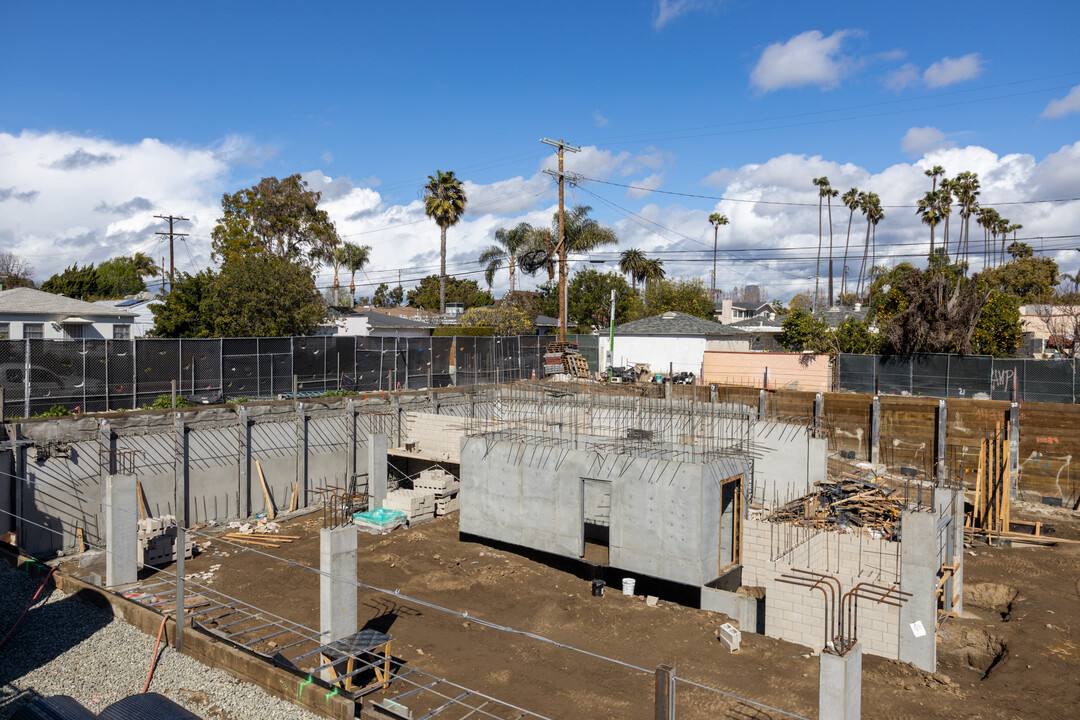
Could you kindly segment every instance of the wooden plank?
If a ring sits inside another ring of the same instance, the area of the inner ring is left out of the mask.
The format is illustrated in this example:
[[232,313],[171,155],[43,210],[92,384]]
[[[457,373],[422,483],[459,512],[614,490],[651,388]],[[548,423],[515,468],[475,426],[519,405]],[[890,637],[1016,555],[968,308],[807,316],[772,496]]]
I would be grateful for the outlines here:
[[259,460],[255,460],[255,464],[259,477],[266,505],[267,511],[266,509],[268,519],[273,520],[275,517],[275,511],[270,496],[267,484]]
[[[185,597],[184,602],[184,609],[185,611],[191,608],[209,604],[209,600],[206,597],[199,595]],[[163,614],[171,615],[175,613],[176,609],[176,602],[173,600],[154,606],[154,609]]]
[[294,511],[298,508],[299,481],[297,480],[294,484],[292,490],[292,496],[289,508],[289,513]]

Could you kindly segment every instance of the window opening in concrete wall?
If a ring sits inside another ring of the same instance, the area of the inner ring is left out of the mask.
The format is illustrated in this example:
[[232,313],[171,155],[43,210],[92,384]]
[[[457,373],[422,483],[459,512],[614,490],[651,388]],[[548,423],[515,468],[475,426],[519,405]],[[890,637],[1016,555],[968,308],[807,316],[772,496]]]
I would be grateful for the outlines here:
[[743,475],[737,475],[724,481],[721,485],[719,563],[718,576],[734,566],[741,564],[742,508],[742,489]]
[[607,566],[610,561],[611,506],[612,490],[610,481],[582,478],[581,518],[582,522],[582,558],[588,562]]

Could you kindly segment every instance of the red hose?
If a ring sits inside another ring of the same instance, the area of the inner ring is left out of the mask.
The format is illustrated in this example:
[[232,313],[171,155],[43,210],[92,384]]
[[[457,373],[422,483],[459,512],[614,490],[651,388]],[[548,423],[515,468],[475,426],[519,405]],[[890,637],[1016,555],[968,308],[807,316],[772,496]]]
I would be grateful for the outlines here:
[[28,613],[35,603],[40,594],[56,569],[54,566],[49,571],[28,605],[22,614],[0,642],[0,649],[5,644]]
[[166,622],[168,619],[168,615],[165,615],[159,628],[148,674],[142,693],[146,693],[149,688],[154,670],[156,666],[158,651],[162,635]]

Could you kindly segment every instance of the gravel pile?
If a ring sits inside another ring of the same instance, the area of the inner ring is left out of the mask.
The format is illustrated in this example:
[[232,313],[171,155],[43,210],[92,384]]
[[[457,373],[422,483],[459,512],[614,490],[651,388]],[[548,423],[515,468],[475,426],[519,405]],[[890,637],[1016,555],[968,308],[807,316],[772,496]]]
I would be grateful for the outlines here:
[[[121,698],[143,691],[155,640],[100,608],[56,590],[35,605],[0,652],[0,720],[9,719],[23,704],[41,696],[68,694],[95,713]],[[207,720],[313,720],[320,717],[264,693],[261,689],[164,647],[149,690],[161,693]],[[31,578],[0,561],[0,639],[11,628],[41,583],[41,578]]]

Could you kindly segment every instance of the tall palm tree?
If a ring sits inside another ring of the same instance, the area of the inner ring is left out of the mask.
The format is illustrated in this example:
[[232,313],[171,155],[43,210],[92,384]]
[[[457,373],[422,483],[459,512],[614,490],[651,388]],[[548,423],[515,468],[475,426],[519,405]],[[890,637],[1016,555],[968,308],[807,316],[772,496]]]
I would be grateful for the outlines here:
[[[856,294],[861,299],[864,278],[869,285],[869,274],[868,269],[872,269],[876,255],[876,251],[871,255],[871,228],[876,226],[876,221],[880,220],[879,213],[883,216],[879,197],[875,192],[860,193],[860,210],[867,221],[867,228],[862,261],[860,268]],[[876,230],[875,232],[875,246],[876,244]]]
[[834,303],[834,278],[833,255],[833,226],[831,212],[831,200],[839,195],[839,191],[828,186],[825,194],[828,207],[828,216],[830,229],[829,264],[828,295],[829,293],[829,307],[832,307]]
[[666,272],[663,268],[663,261],[655,258],[646,260],[643,269],[641,277],[645,284],[646,289],[645,296],[645,301],[646,309],[648,309],[648,287],[649,283],[657,282],[665,277]]
[[[566,290],[568,277],[567,256],[571,253],[586,253],[606,245],[614,245],[618,243],[618,238],[613,229],[604,226],[588,215],[592,208],[585,205],[577,205],[564,213],[563,232],[565,247],[563,252],[558,252],[559,266],[560,308],[566,303]],[[553,216],[552,233],[558,238],[559,215],[557,211]]]
[[875,194],[871,193],[872,198],[869,218],[872,225],[871,256],[871,268],[875,267],[876,259],[876,226],[884,217],[884,211],[879,197]]
[[859,208],[859,199],[860,193],[856,187],[851,187],[841,198],[842,202],[849,210],[849,223],[847,234],[842,271],[841,286],[841,296],[845,295],[847,290],[846,282],[848,253],[853,216],[854,212]]
[[937,178],[945,173],[945,169],[937,164],[930,169],[924,171],[924,175],[932,178],[932,192],[936,192],[937,186]]
[[936,191],[932,192],[928,191],[923,198],[918,201],[917,206],[916,213],[920,215],[923,223],[929,225],[931,238],[930,249],[930,254],[934,254],[935,242],[935,228],[940,220],[938,208],[939,203],[938,199],[938,195]]
[[422,190],[422,194],[426,215],[434,220],[441,230],[440,253],[440,313],[445,314],[446,276],[446,237],[447,229],[459,222],[465,211],[467,200],[461,181],[455,176],[453,171],[444,172],[437,170],[435,174],[428,176],[428,182]]
[[523,222],[510,229],[499,228],[495,233],[496,244],[490,246],[482,252],[479,258],[479,263],[486,266],[485,271],[485,279],[490,289],[493,284],[495,274],[505,263],[508,268],[509,274],[509,291],[512,296],[515,290],[515,274],[520,257],[527,249],[534,229],[527,223]]
[[949,233],[950,225],[949,221],[952,210],[952,205],[954,194],[954,181],[947,178],[943,178],[938,189],[938,211],[942,218],[944,224],[942,245],[947,255],[949,244]]
[[712,301],[715,305],[716,299],[716,262],[718,242],[718,230],[720,226],[729,224],[729,220],[725,215],[713,212],[709,217],[709,222],[714,226],[714,251],[713,260],[712,283],[711,293]]
[[632,248],[622,252],[618,265],[619,271],[632,279],[632,287],[636,292],[636,285],[638,281],[644,279],[644,275],[646,266],[649,261],[644,252],[636,248]]
[[959,207],[962,224],[961,233],[957,243],[957,257],[963,257],[965,261],[970,250],[969,244],[970,238],[970,217],[978,212],[979,206],[978,200],[980,185],[977,173],[965,171],[958,174],[953,185]]
[[818,187],[819,201],[819,242],[817,258],[814,295],[812,305],[812,310],[816,310],[819,292],[820,278],[820,268],[821,252],[823,241],[823,229],[822,220],[823,200],[829,187],[829,179],[825,176],[812,179],[812,184]]
[[366,266],[370,258],[371,247],[367,245],[362,246],[349,242],[345,242],[337,249],[340,265],[351,272],[350,287],[350,308],[355,304],[355,275]]
[[133,265],[137,273],[142,277],[157,277],[161,271],[152,258],[140,251],[135,253],[132,259]]

